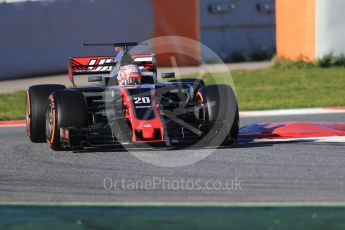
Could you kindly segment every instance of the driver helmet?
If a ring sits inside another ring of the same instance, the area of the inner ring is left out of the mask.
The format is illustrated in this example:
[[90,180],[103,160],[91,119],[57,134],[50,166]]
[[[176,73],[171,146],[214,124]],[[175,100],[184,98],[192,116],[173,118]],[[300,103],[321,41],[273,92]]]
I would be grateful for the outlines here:
[[131,65],[133,64],[129,65],[121,66],[118,73],[117,79],[120,86],[136,86],[141,84],[141,80],[142,76],[141,72],[138,66],[136,65]]

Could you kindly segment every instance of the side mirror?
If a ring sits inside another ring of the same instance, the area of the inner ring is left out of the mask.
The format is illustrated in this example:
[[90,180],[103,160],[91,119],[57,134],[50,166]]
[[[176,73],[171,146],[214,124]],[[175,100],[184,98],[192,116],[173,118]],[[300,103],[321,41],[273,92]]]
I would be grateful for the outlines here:
[[101,76],[89,76],[88,78],[88,82],[101,82],[103,79],[103,77]]
[[162,73],[161,76],[162,79],[173,78],[175,78],[175,73],[174,72],[171,72],[167,73]]

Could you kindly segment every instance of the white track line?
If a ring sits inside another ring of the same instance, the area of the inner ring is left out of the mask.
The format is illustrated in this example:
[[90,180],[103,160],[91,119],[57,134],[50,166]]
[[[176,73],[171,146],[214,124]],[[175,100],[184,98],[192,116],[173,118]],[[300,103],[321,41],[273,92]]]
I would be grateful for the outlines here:
[[[303,142],[314,142],[333,143],[345,143],[345,136],[332,136],[330,137],[317,137],[299,138],[271,138],[273,139],[267,138],[260,139],[254,138],[256,139],[252,142],[258,143],[256,142],[292,142],[296,141]],[[244,140],[246,139],[248,138],[244,138]]]
[[259,117],[276,116],[280,116],[301,115],[305,115],[326,114],[345,114],[345,108],[343,109],[322,108],[303,108],[301,109],[291,109],[273,110],[253,111],[248,111],[240,112],[240,117]]

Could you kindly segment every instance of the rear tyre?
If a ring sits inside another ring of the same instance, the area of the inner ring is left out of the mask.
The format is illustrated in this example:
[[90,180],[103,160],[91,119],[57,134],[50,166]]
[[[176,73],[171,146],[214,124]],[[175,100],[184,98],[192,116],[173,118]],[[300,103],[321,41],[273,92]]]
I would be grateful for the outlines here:
[[202,79],[192,78],[187,78],[183,79],[176,79],[168,81],[170,82],[176,82],[177,84],[180,83],[184,84],[189,83],[193,88],[195,92],[199,91],[202,86],[205,86],[205,84],[203,80]]
[[48,84],[46,85],[36,85],[29,87],[27,91],[26,104],[26,122],[27,134],[30,140],[35,143],[42,143],[46,141],[45,128],[45,116],[48,99],[49,95],[53,92],[57,90],[65,89],[66,87],[62,85],[52,84]]
[[205,86],[203,94],[205,98],[206,122],[211,125],[210,132],[208,136],[207,142],[215,145],[228,146],[233,144],[237,141],[239,132],[239,114],[236,96],[232,88],[228,85],[218,84],[220,85],[213,85]]
[[69,127],[80,128],[87,127],[88,123],[87,118],[87,110],[86,101],[84,96],[81,92],[72,90],[62,90],[54,92],[50,95],[48,101],[48,105],[46,108],[46,139],[48,144],[53,150],[58,151],[63,149],[60,142],[60,129]]

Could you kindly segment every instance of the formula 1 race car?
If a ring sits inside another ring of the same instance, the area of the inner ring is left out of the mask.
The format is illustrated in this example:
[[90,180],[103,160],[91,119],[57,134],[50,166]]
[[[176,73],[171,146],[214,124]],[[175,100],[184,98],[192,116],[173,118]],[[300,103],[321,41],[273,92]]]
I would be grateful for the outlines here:
[[[82,57],[70,58],[69,67],[69,79],[75,87],[71,88],[56,84],[38,85],[31,86],[27,91],[26,125],[29,138],[34,143],[47,142],[53,150],[70,150],[90,147],[117,146],[121,145],[142,143],[152,145],[178,146],[198,143],[202,146],[209,146],[230,145],[236,142],[239,131],[239,116],[236,97],[234,92],[230,86],[223,84],[205,85],[203,80],[195,78],[181,79],[176,79],[174,73],[161,73],[162,82],[157,81],[157,71],[155,54],[130,54],[128,47],[137,45],[137,43],[128,43],[103,44],[115,47],[115,56]],[[75,75],[88,75],[88,79],[93,85],[82,87],[76,87],[74,79]],[[99,44],[85,44],[89,45],[101,45]]]

